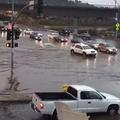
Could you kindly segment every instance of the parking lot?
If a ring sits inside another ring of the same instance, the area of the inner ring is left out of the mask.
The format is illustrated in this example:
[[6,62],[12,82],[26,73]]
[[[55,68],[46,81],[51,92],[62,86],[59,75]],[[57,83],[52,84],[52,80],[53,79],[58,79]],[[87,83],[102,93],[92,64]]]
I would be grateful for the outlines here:
[[[115,55],[98,52],[98,54],[95,58],[93,57],[86,57],[86,58],[81,55],[75,54],[76,55],[71,55],[70,53],[69,44],[65,43],[54,44],[58,47],[57,48],[51,49],[50,48],[46,49],[42,49],[37,45],[36,45],[34,40],[30,40],[29,37],[24,37],[19,40],[18,39],[19,47],[14,49],[14,67],[15,65],[14,73],[20,83],[19,89],[21,92],[32,93],[36,91],[44,92],[53,91],[61,91],[64,89],[62,88],[64,83],[71,84],[83,84],[91,86],[95,88],[100,91],[110,93],[120,97],[120,92],[119,94],[120,88],[120,55],[119,42],[113,41],[107,41],[115,45],[118,49],[118,53]],[[1,81],[0,89],[3,90],[7,85],[8,80],[6,79],[9,77],[10,73],[10,48],[6,48],[5,45],[5,41],[3,37],[0,42],[0,77],[0,83]],[[20,111],[17,112],[21,114],[25,117],[23,119],[20,115],[16,114],[16,116],[11,118],[15,119],[22,120],[20,119],[31,120],[33,119],[38,120],[39,119],[39,115],[33,112],[29,106],[29,104],[25,105],[18,106],[17,104],[15,108],[13,104],[10,108],[14,107],[9,111],[13,111],[22,107],[24,108]],[[91,120],[120,120],[119,116],[111,117],[107,116],[103,114],[99,114],[97,115],[93,115],[93,117],[91,117]],[[44,34],[45,36],[43,42],[48,42],[47,37],[45,32]],[[1,120],[5,120],[6,113],[5,113],[1,115],[4,116]],[[33,117],[28,117],[29,115],[33,115]],[[23,112],[27,113],[26,116]]]

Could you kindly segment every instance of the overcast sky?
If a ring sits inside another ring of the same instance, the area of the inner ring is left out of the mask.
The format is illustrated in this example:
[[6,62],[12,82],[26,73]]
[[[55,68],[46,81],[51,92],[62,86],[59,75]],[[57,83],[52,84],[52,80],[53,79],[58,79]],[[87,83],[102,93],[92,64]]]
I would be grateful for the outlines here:
[[[115,0],[79,0],[85,3],[97,4],[110,5],[115,5],[115,1],[114,3]],[[117,1],[119,4],[120,6],[120,0],[117,0]]]

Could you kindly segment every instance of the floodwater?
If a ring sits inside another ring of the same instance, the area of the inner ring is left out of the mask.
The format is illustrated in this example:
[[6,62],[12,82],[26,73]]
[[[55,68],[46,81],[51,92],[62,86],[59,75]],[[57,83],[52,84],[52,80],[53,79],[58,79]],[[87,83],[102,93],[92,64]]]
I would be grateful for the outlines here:
[[[56,46],[59,48],[51,49],[42,49],[38,47],[40,46],[35,45],[35,41],[30,39],[26,37],[20,39],[19,42],[19,47],[14,49],[14,75],[20,83],[19,90],[20,92],[31,93],[32,93],[36,91],[44,92],[51,91],[61,91],[63,90],[63,86],[65,83],[70,84],[83,84],[91,86],[100,91],[110,93],[120,98],[120,53],[119,44],[114,41],[108,41],[118,47],[118,53],[117,55],[113,55],[102,53],[98,53],[97,57],[95,58],[90,57],[86,58],[82,58],[84,57],[80,55],[72,55],[70,54],[69,45],[65,44],[60,44]],[[33,112],[30,107],[30,104],[2,104],[2,105],[0,109],[0,116],[1,116],[0,120],[37,120],[42,119],[39,114]],[[1,91],[8,86],[8,78],[10,75],[10,49],[5,47],[4,48],[5,44],[4,38],[2,41],[1,39],[0,52],[0,89]],[[108,116],[104,114],[96,114],[98,115],[94,115],[89,119],[92,120],[120,120],[120,116]],[[44,42],[47,42],[46,38]]]
[[[30,104],[13,104],[15,103],[10,104],[6,103],[7,104],[0,104],[1,108],[0,106],[0,120],[50,120],[50,117],[42,117],[39,113],[33,112],[30,106]],[[112,116],[107,116],[109,115],[102,113],[98,113],[100,114],[92,114],[90,115],[90,119],[88,120],[120,120],[120,115]]]

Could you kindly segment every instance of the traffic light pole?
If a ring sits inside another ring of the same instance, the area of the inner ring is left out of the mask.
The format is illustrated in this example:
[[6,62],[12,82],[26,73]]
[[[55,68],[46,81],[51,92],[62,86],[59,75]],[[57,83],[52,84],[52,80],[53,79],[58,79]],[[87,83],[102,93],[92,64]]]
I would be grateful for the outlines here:
[[25,9],[29,7],[34,6],[34,4],[30,4],[32,5],[29,4],[25,6],[20,10],[20,11],[18,15],[14,18],[13,23],[13,27],[14,25],[15,24],[17,20]]
[[[117,40],[118,32],[116,29],[115,36],[115,40]],[[118,17],[117,19],[118,15],[117,17],[117,11],[115,14],[116,19],[116,23],[118,23]],[[117,7],[116,5],[117,1],[115,0],[114,0],[115,2],[115,11]]]
[[13,50],[14,46],[14,39],[13,35],[14,37],[13,33],[14,35],[13,31],[14,25],[13,27],[14,14],[14,0],[12,0],[12,15],[11,19],[12,27],[12,33],[11,46],[11,60],[10,58],[11,65],[10,63],[11,69],[10,79],[9,83],[12,83],[14,80],[14,70],[13,72],[14,66],[14,48]]
[[14,72],[14,33],[15,35],[14,30],[14,26],[17,20],[20,16],[21,14],[24,10],[25,9],[29,7],[30,6],[34,6],[32,5],[27,5],[21,9],[18,15],[19,16],[14,16],[14,0],[12,0],[12,7],[11,5],[12,9],[12,15],[11,19],[12,31],[11,46],[11,52],[10,65],[10,75],[9,79],[10,87],[7,89],[11,90],[12,89],[15,82],[16,80],[17,82],[16,86],[20,85],[19,84],[19,83],[16,79],[15,81]]

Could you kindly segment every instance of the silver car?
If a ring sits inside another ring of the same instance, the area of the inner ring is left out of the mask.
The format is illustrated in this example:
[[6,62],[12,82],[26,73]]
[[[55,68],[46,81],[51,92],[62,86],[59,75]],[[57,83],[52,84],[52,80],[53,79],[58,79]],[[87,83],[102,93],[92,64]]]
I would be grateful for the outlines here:
[[98,46],[98,51],[102,52],[111,53],[112,53],[116,54],[118,50],[117,49],[116,47],[112,46],[109,44],[100,43]]

